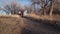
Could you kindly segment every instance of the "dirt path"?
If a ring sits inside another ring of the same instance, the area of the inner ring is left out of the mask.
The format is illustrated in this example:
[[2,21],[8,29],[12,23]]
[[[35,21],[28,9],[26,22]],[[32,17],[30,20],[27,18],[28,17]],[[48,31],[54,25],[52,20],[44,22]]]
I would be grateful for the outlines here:
[[34,21],[24,18],[23,19],[25,23],[25,28],[24,28],[22,33],[25,34],[60,34],[60,31],[47,24],[45,24],[38,22]]

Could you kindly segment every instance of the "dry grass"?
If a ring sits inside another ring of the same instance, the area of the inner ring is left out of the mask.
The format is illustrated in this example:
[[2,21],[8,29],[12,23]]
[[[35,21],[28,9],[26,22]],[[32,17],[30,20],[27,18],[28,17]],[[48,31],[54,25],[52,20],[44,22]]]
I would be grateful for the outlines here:
[[[22,29],[24,24],[22,20],[21,19],[17,17],[7,16],[0,16],[0,34],[20,34],[22,32],[20,32]],[[13,14],[13,16],[14,16],[14,15]]]
[[47,15],[40,15],[32,14],[27,15],[30,17],[30,16],[38,19],[49,20],[55,20],[60,21],[60,16],[54,15],[51,16]]
[[28,17],[33,19],[36,20],[40,20],[40,19],[44,21],[50,21],[50,23],[55,24],[55,23],[59,25],[60,25],[60,16],[54,15],[51,16],[47,15],[38,15],[34,14],[31,14],[27,15]]

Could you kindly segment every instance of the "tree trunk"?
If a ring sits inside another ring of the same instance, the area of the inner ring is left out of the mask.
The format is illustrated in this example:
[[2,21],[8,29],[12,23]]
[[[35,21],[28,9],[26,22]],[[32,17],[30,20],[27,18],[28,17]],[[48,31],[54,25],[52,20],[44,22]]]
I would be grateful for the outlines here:
[[54,5],[56,0],[52,0],[51,2],[50,11],[50,16],[51,16],[53,11]]
[[50,12],[50,17],[52,15],[53,9],[53,2],[51,1]]
[[52,15],[53,9],[53,3],[50,9],[50,17]]

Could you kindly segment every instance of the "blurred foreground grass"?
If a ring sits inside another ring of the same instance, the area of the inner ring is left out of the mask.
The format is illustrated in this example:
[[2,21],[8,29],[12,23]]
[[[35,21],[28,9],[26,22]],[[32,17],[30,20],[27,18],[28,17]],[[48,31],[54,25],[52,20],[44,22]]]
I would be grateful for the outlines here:
[[[20,34],[21,32],[20,31],[22,30],[24,23],[23,25],[23,20],[21,20],[21,19],[17,17],[12,17],[11,15],[9,16],[0,16],[0,34]],[[13,14],[13,16],[14,16],[14,15]],[[17,15],[16,14],[16,16],[17,16]]]

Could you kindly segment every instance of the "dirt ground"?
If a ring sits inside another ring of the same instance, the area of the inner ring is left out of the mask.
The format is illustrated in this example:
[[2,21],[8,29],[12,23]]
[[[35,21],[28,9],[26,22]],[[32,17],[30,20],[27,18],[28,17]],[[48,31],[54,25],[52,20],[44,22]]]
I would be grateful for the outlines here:
[[28,18],[21,18],[23,19],[25,23],[24,22],[25,25],[23,31],[22,29],[22,34],[60,34],[60,30],[52,25],[50,24],[44,23],[44,21],[37,21],[33,19],[34,20],[32,20]]

